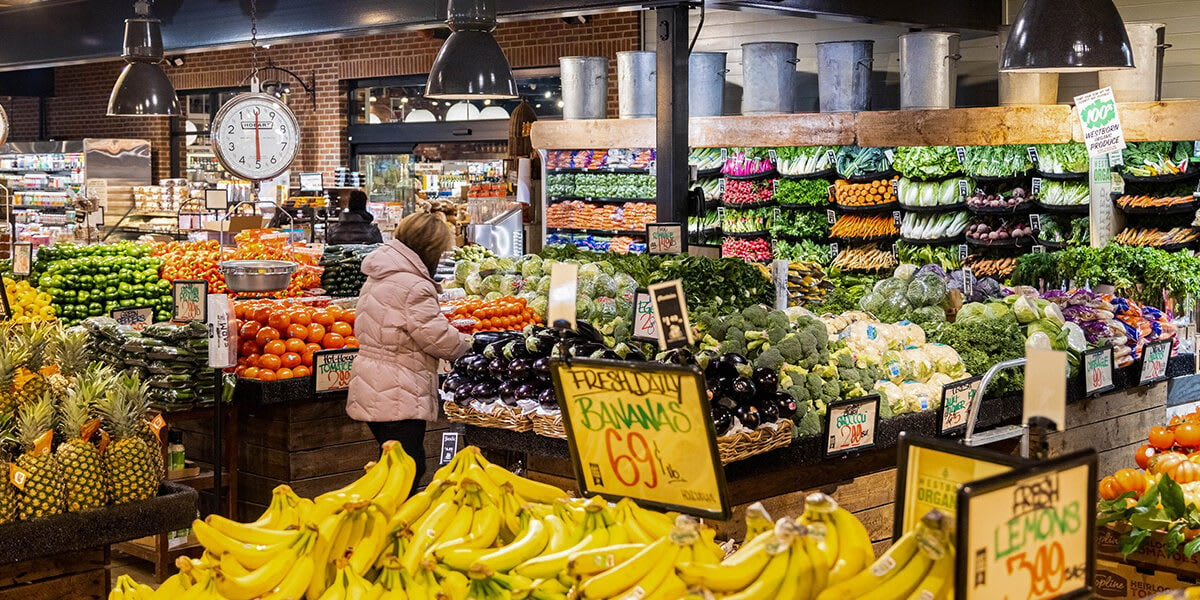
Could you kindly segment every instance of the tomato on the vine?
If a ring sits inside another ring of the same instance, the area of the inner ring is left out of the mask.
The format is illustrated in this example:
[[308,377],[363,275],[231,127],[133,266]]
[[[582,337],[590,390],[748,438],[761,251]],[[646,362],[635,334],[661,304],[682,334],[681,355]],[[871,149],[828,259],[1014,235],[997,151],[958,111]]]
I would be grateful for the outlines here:
[[1143,469],[1149,469],[1151,459],[1156,453],[1156,449],[1149,444],[1144,444],[1135,451],[1135,461],[1138,466]]
[[1181,446],[1192,448],[1200,447],[1200,425],[1192,422],[1184,422],[1174,429],[1175,443]]
[[1150,429],[1148,439],[1149,443],[1157,449],[1162,450],[1170,449],[1175,444],[1175,436],[1173,432],[1166,427],[1160,426],[1155,426]]

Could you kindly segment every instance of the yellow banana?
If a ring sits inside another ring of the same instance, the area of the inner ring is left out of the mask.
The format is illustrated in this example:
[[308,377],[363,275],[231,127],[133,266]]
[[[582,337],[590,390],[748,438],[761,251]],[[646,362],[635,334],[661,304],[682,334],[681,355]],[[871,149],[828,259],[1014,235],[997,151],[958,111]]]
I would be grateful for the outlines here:
[[774,530],[774,522],[761,502],[756,502],[747,507],[745,518],[746,528],[745,539],[751,539],[763,532]]
[[706,526],[701,529],[700,538],[691,546],[694,554],[693,562],[714,564],[720,562],[724,557],[724,553],[720,546],[715,543],[716,530],[711,527]]
[[645,548],[645,544],[630,543],[632,544],[613,545],[580,552],[570,555],[567,566],[567,572],[574,577],[586,577],[609,569],[628,560]]
[[604,528],[597,528],[585,535],[581,541],[573,546],[556,552],[535,557],[520,564],[513,569],[514,573],[533,579],[542,579],[551,578],[566,567],[572,555],[586,550],[608,546],[609,530]]
[[332,564],[336,562],[339,557],[334,554],[336,548],[344,547],[350,532],[352,514],[344,512],[327,517],[319,528],[317,540],[312,553],[312,559],[314,566],[314,571],[310,579],[307,595],[310,598],[320,598],[336,577]]
[[386,454],[388,465],[388,474],[384,485],[374,499],[385,513],[389,515],[393,514],[401,504],[405,502],[412,490],[416,469],[414,460],[404,452],[401,446],[398,444]]
[[805,550],[812,563],[812,571],[813,575],[812,592],[811,598],[825,589],[828,585],[828,578],[830,567],[824,552],[820,547],[817,539],[806,533],[802,538]]
[[541,520],[531,520],[526,530],[511,543],[481,557],[477,562],[493,571],[502,572],[508,572],[518,565],[536,556],[543,551],[549,540],[549,533]]
[[827,588],[817,596],[817,600],[836,600],[857,597],[882,584],[894,575],[910,561],[918,548],[916,531],[912,530],[903,536],[869,567],[847,580]]
[[319,596],[319,600],[348,600],[346,592],[347,588],[346,573],[344,569],[338,569],[335,577],[330,586]]
[[249,574],[251,571],[242,566],[230,553],[225,553],[216,559],[221,570],[226,576],[235,577],[241,577]]
[[442,551],[460,548],[486,548],[494,545],[500,530],[501,521],[500,508],[494,504],[488,504],[476,511],[471,524],[471,528],[467,535],[456,539],[445,539],[429,549],[436,556]]
[[926,551],[917,551],[912,559],[890,578],[887,581],[885,585],[877,587],[860,596],[860,600],[884,600],[905,599],[912,593],[929,572],[933,562],[931,557]]
[[154,592],[147,596],[147,600],[174,600],[184,593],[191,584],[190,579],[181,572],[167,578]]
[[955,566],[955,553],[951,549],[935,561],[928,574],[908,596],[908,600],[937,600],[950,597],[953,593]]
[[386,534],[387,518],[383,511],[374,503],[364,509],[364,527],[362,535],[351,550],[349,566],[355,574],[362,576],[374,565],[386,541]]
[[656,539],[669,535],[674,527],[674,519],[660,513],[643,509],[635,504],[630,509],[630,513],[637,521],[640,527],[653,538]]
[[554,553],[570,547],[574,545],[582,539],[582,535],[575,535],[575,533],[582,531],[582,527],[568,527],[557,514],[550,514],[541,519],[549,534],[545,555],[546,554]]
[[351,483],[343,487],[318,496],[314,501],[318,504],[330,500],[344,502],[356,496],[360,500],[373,499],[380,492],[387,481],[389,467],[385,452],[379,461],[369,466],[363,476]]
[[205,520],[208,524],[221,533],[234,540],[253,545],[268,546],[296,539],[296,530],[280,530],[270,529],[239,523],[212,513]]
[[838,559],[834,564],[830,574],[831,581],[839,582],[847,579],[862,571],[865,566],[874,560],[874,554],[869,534],[866,529],[859,520],[843,508],[837,507],[829,514],[829,518],[834,524],[837,532],[839,552]]
[[278,586],[288,575],[298,561],[302,561],[307,555],[311,547],[307,539],[312,533],[305,532],[306,539],[285,551],[278,554],[260,568],[240,575],[225,573],[219,566],[213,575],[217,591],[228,600],[250,600],[266,594]]
[[260,600],[299,600],[303,598],[315,569],[313,562],[310,557],[302,557],[279,585],[268,593],[262,596]]
[[768,544],[760,544],[740,556],[738,561],[728,560],[719,564],[699,563],[682,563],[677,566],[678,575],[689,585],[698,585],[715,592],[733,592],[744,589],[762,574],[772,559],[772,555],[768,553]]
[[566,493],[557,487],[518,476],[507,470],[496,465],[489,463],[483,468],[486,475],[499,485],[503,483],[509,483],[517,495],[527,501],[551,504],[558,499],[567,497]]
[[461,538],[469,533],[472,522],[476,513],[476,509],[468,506],[462,506],[455,513],[443,531],[439,533],[431,546],[442,540],[449,540]]
[[216,591],[211,572],[206,570],[196,572],[197,581],[182,595],[175,600],[207,600],[215,597]]
[[285,485],[281,485],[273,489],[271,502],[258,519],[247,525],[258,527],[271,527],[287,501],[285,497],[286,492],[291,491],[290,487]]
[[444,565],[457,571],[466,572],[483,557],[494,551],[494,548],[455,548],[435,553],[435,557]]
[[269,546],[247,544],[232,539],[216,530],[203,521],[197,520],[193,522],[192,529],[198,540],[208,551],[218,556],[224,553],[229,553],[246,568],[252,570],[263,566],[276,555],[290,547],[293,542],[291,541]]
[[389,524],[389,529],[405,528],[411,526],[427,513],[430,508],[435,493],[435,486],[431,485],[424,490],[410,497],[393,512]]
[[665,537],[648,545],[630,559],[583,582],[576,590],[577,597],[589,600],[596,600],[613,598],[626,591],[640,580],[672,550],[673,542]]
[[[806,499],[805,509],[799,521],[808,528],[808,532],[816,539],[818,545],[825,554],[831,569],[836,566],[839,556],[839,536],[834,522],[829,517],[829,513],[836,509],[837,505],[834,499],[823,493],[818,492],[809,495]],[[841,580],[833,578],[831,573],[830,583],[836,583]]]
[[791,551],[789,543],[783,550],[772,556],[766,567],[754,581],[746,588],[736,593],[724,597],[724,600],[765,600],[779,598],[778,591],[782,585],[784,579],[790,574],[788,569],[790,562]]
[[414,527],[413,536],[409,543],[402,561],[405,570],[410,574],[415,574],[419,563],[425,556],[426,552],[432,544],[441,534],[449,524],[460,506],[452,502],[442,502],[433,507],[425,518]]
[[677,575],[670,573],[661,585],[644,598],[644,600],[676,600],[685,596],[687,592],[687,585]]
[[372,583],[359,576],[347,565],[341,569],[345,572],[346,588],[346,596],[347,600],[369,600],[372,593]]
[[640,600],[651,594],[664,584],[669,577],[674,576],[674,569],[677,557],[681,548],[673,542],[668,544],[665,552],[657,563],[652,565],[651,569],[630,588],[626,590],[620,598],[627,600]]
[[792,540],[787,574],[778,591],[777,596],[779,600],[809,600],[812,596],[813,575],[812,570],[812,562],[807,553],[802,540],[798,538]]

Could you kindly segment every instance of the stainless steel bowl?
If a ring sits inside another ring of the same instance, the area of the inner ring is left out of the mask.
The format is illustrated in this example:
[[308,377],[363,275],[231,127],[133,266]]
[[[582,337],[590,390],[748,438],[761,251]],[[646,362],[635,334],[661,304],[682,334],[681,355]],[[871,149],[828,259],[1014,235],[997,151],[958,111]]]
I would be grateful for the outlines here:
[[297,263],[286,261],[262,260],[238,260],[221,262],[219,266],[220,270],[225,276],[226,285],[229,290],[237,292],[271,292],[284,290],[288,287],[292,275],[297,269]]

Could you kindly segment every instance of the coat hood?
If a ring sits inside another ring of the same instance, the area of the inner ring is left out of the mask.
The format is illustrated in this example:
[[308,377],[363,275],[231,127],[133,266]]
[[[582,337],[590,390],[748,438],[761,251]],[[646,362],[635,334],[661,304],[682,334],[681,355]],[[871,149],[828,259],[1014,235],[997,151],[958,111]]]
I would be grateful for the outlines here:
[[405,273],[418,274],[432,281],[427,269],[416,253],[397,240],[390,240],[369,254],[364,259],[360,270],[369,277],[376,278],[384,278],[396,273]]
[[343,210],[339,216],[338,223],[372,223],[374,219],[374,216],[368,212],[364,211]]

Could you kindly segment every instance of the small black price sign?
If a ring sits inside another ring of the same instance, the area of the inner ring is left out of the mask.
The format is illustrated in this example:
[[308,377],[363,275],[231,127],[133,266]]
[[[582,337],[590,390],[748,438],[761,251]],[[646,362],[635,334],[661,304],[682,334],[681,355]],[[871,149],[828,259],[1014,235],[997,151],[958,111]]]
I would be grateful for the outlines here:
[[947,384],[943,386],[942,402],[939,411],[939,433],[944,436],[955,434],[965,430],[972,405],[978,400],[978,394],[982,377],[976,376]]
[[1029,222],[1032,229],[1036,232],[1041,230],[1041,215],[1037,214],[1029,214]]
[[836,259],[839,253],[838,243],[829,243],[829,253],[831,260]]
[[965,198],[969,195],[969,183],[965,180],[959,180],[958,185],[960,197]]
[[1039,177],[1034,177],[1031,182],[1031,187],[1032,193],[1035,197],[1039,196],[1043,185],[1043,179]]
[[891,246],[891,254],[893,258],[898,260],[898,242],[893,242]]
[[447,465],[459,451],[460,443],[460,434],[456,432],[443,432],[442,437],[441,450],[440,454],[439,465]]
[[899,196],[899,188],[900,184],[898,179],[893,179],[890,184],[892,193],[895,196]]
[[1027,149],[1027,153],[1030,159],[1034,164],[1035,168],[1039,162],[1039,157],[1038,153],[1037,148],[1033,146],[1029,146]]
[[776,150],[772,148],[768,150],[768,154],[769,158],[772,163],[777,163],[778,159]]
[[897,210],[892,213],[894,223],[896,227],[900,227],[902,223],[902,215],[901,211]]
[[1045,245],[1033,245],[1030,251],[1034,254],[1045,254],[1046,250]]
[[876,435],[879,419],[880,396],[876,394],[832,403],[828,404],[824,428],[824,439],[828,440],[824,447],[825,457],[842,455],[871,448],[876,445]]
[[1138,385],[1145,385],[1158,382],[1167,379],[1167,367],[1174,340],[1164,340],[1145,345],[1143,351],[1143,362]]
[[960,163],[965,164],[966,162],[966,148],[962,146],[957,146],[955,149],[956,157]]
[[963,293],[965,297],[964,301],[973,295],[974,278],[971,267],[963,267]]
[[1084,389],[1086,395],[1093,396],[1114,389],[1113,372],[1114,361],[1113,354],[1113,349],[1110,344],[1103,347],[1085,351],[1082,356]]
[[207,304],[208,282],[204,280],[175,280],[172,285],[172,322],[205,322],[207,318]]
[[960,261],[965,260],[969,254],[969,249],[968,245],[964,244],[960,244],[958,247],[958,257]]
[[832,226],[836,223],[837,217],[835,211],[831,209],[826,209],[826,215],[828,224]]
[[694,337],[688,316],[684,291],[680,280],[673,280],[652,285],[648,287],[658,329],[658,344],[663,350],[694,345]]

